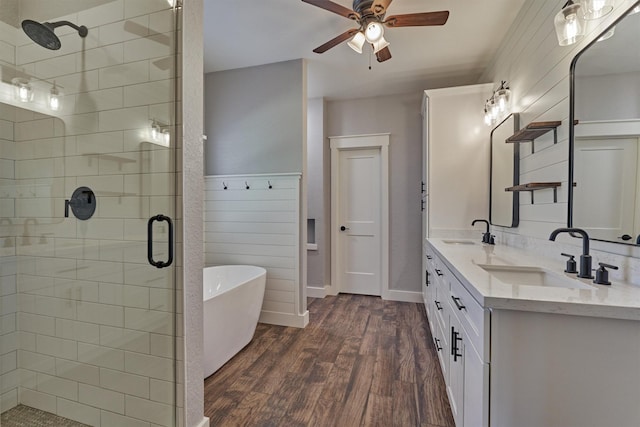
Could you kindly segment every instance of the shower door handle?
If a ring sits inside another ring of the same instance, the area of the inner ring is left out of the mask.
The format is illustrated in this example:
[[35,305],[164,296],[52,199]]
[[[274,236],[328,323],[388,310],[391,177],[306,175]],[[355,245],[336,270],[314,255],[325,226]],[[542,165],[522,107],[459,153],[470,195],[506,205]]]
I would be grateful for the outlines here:
[[[171,218],[164,215],[160,214],[150,218],[148,221],[148,243],[147,250],[148,260],[150,264],[158,268],[162,268],[170,266],[173,261],[173,224]],[[167,261],[157,261],[153,259],[153,223],[156,221],[160,222],[167,221],[169,229],[168,233],[168,257]]]

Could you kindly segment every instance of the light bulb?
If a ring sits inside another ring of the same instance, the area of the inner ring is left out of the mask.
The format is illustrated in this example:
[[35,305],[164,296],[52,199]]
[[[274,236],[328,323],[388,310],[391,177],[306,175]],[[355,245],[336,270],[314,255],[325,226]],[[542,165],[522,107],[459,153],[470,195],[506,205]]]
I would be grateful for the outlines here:
[[157,123],[154,120],[150,128],[150,138],[152,142],[156,142],[159,140],[160,134],[160,128]]
[[506,112],[509,106],[510,98],[510,91],[508,88],[504,88],[504,83],[498,91],[497,91],[495,96],[497,101],[499,112],[502,113]]
[[382,24],[374,21],[375,22],[370,22],[367,26],[365,31],[365,35],[366,41],[372,44],[376,43],[378,41],[383,37],[384,33],[384,29]]
[[559,45],[564,46],[571,45],[575,43],[584,36],[584,27],[581,13],[579,13],[581,9],[581,5],[572,3],[560,11],[554,18],[554,23]]
[[162,138],[161,142],[165,145],[163,146],[169,147],[170,143],[170,133],[168,129],[164,129],[162,132]]
[[484,109],[484,122],[487,126],[491,126],[492,122],[492,120],[491,116],[488,111],[486,107]]
[[49,108],[53,111],[59,111],[61,107],[62,103],[62,95],[59,91],[54,82],[54,84],[48,96],[48,104]]
[[12,82],[14,86],[14,95],[16,99],[21,102],[29,102],[33,100],[34,96],[33,89],[27,80],[22,78],[13,78]]

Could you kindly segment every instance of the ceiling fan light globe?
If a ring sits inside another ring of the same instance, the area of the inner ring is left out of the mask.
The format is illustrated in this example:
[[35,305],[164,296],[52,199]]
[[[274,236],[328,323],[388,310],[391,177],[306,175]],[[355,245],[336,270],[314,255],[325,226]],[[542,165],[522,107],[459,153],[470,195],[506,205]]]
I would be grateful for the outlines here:
[[389,46],[391,44],[385,40],[384,37],[381,37],[378,41],[372,44],[374,52],[374,53],[378,53],[381,50]]
[[372,44],[376,43],[378,41],[382,38],[384,34],[384,29],[382,24],[374,21],[367,24],[367,26],[364,33],[366,41]]
[[365,35],[361,32],[357,32],[351,40],[347,43],[349,47],[358,53],[362,54],[362,49],[364,44],[366,40]]

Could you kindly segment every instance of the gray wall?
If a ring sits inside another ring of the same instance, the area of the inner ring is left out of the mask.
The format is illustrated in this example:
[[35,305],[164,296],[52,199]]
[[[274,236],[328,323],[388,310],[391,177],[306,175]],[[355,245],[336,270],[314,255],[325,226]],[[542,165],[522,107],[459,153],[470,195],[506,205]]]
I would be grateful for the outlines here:
[[233,70],[205,74],[205,129],[208,139],[205,149],[205,175],[303,172],[303,148],[306,116],[305,107],[306,81],[304,75],[304,63],[302,59],[291,61]]
[[307,250],[308,286],[317,287],[322,287],[330,284],[330,241],[329,236],[330,210],[330,154],[329,147],[326,142],[326,119],[324,98],[315,98],[308,101],[307,119],[308,123],[307,132],[307,173],[308,217],[315,219],[315,237],[318,250]]
[[390,248],[390,289],[421,292],[421,229],[420,188],[422,163],[421,120],[421,93],[413,94],[327,102],[327,136],[338,136],[380,133],[390,133]]

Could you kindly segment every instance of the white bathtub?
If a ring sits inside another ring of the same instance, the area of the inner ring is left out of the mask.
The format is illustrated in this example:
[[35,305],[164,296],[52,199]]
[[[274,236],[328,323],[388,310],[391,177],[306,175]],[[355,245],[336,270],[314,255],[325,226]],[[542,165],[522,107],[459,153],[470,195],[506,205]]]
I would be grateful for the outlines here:
[[204,346],[204,378],[210,376],[249,343],[253,337],[261,310],[264,294],[266,279],[266,270],[260,267],[243,265],[230,265],[226,266],[208,267],[203,269],[203,324]]

